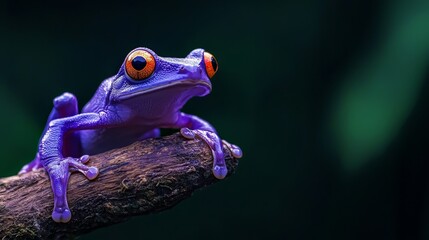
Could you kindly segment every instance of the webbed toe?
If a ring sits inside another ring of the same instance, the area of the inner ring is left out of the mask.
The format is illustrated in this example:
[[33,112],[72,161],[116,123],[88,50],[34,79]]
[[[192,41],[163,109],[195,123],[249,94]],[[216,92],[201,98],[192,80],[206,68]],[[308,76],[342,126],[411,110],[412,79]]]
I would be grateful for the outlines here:
[[53,210],[52,215],[52,219],[56,222],[61,223],[59,222],[65,223],[69,222],[71,219],[71,211],[67,208],[57,208]]

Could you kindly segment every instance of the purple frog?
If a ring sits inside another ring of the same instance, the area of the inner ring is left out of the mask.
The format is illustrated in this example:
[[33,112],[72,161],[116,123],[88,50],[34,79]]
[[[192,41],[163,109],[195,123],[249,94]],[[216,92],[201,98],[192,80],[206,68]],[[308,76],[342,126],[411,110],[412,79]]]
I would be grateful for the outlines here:
[[89,160],[88,154],[96,154],[115,148],[126,146],[138,140],[160,136],[160,128],[178,128],[184,137],[190,139],[198,137],[205,141],[212,150],[214,162],[212,171],[216,178],[223,179],[227,173],[222,144],[228,148],[234,157],[238,158],[242,156],[241,149],[237,146],[220,139],[212,125],[198,117],[179,111],[189,99],[195,96],[206,96],[211,90],[211,79],[218,69],[218,64],[214,56],[202,49],[195,49],[185,58],[170,58],[157,56],[152,50],[145,48],[137,48],[129,53],[116,75],[103,81],[93,97],[84,107],[81,113],[78,112],[77,98],[72,94],[66,92],[53,100],[54,107],[51,112],[39,143],[38,153],[33,161],[23,167],[20,173],[26,173],[43,167],[49,175],[54,197],[54,206],[52,217],[54,221],[66,223],[72,219],[66,196],[69,177],[72,172],[79,171],[91,180],[97,177],[99,170],[95,167],[89,167],[85,165]]

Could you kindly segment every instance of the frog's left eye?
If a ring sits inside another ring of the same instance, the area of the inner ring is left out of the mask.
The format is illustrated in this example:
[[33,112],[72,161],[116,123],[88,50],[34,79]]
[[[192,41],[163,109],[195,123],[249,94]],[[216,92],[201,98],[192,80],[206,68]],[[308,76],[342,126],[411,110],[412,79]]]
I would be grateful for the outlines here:
[[130,53],[126,59],[125,68],[127,75],[134,80],[139,81],[139,80],[143,80],[147,78],[154,72],[156,63],[154,58],[152,54],[147,51],[143,50],[137,50],[135,51]]
[[214,76],[218,69],[218,63],[215,57],[211,54],[207,52],[204,52],[204,60],[207,74],[209,78],[212,78]]

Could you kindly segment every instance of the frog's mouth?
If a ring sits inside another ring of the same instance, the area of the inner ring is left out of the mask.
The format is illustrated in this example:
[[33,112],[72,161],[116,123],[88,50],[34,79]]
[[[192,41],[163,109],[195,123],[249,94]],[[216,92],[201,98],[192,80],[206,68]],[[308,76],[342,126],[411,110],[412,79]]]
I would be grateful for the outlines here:
[[[187,88],[194,94],[191,95],[198,96],[204,96],[211,92],[212,87],[211,83],[207,81],[201,80],[190,79],[186,79],[186,80],[170,82],[171,83],[163,83],[157,86],[153,86],[147,89],[140,89],[137,91],[132,91],[128,94],[124,94],[118,97],[118,100],[124,100],[132,98],[139,96],[145,95],[150,93],[172,88],[177,87],[183,87]],[[197,91],[191,91],[191,90],[195,89]]]

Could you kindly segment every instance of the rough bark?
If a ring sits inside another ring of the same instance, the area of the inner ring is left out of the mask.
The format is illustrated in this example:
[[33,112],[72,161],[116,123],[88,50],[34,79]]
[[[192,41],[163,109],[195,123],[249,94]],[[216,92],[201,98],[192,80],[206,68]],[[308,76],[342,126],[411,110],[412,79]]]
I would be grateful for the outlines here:
[[[51,218],[51,214],[53,207],[53,197],[48,177],[43,169],[19,176],[14,176],[0,179],[0,239],[45,239],[72,238],[95,229],[123,221],[133,216],[157,212],[170,208],[182,200],[190,196],[193,191],[218,181],[211,172],[212,164],[212,157],[210,149],[202,140],[186,140],[178,134],[161,138],[144,140],[123,148],[112,150],[92,157],[87,165],[96,166],[101,170],[99,175],[94,181],[89,181],[81,173],[73,173],[70,178],[68,190],[68,200],[72,215],[71,221],[67,224],[54,222]],[[229,174],[233,173],[238,164],[237,159],[232,158],[229,151],[224,147]]]

